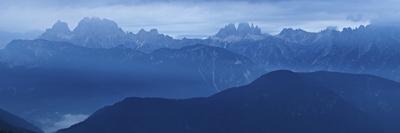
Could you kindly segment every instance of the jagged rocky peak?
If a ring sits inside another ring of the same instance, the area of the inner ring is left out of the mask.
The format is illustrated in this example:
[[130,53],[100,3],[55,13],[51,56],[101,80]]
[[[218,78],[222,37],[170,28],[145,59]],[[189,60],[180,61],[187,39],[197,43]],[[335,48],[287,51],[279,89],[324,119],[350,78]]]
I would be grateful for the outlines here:
[[[136,39],[141,42],[148,42],[161,43],[166,40],[172,40],[173,38],[169,36],[159,33],[160,32],[156,29],[151,29],[148,31],[147,31],[143,29],[142,29],[138,31],[136,35]],[[156,41],[161,41],[159,42]]]
[[328,33],[339,32],[338,27],[336,26],[329,26],[327,27],[320,32],[322,33]]
[[117,23],[111,20],[102,18],[94,17],[86,17],[80,21],[78,25],[74,30],[73,33],[73,37],[71,41],[74,44],[86,47],[95,48],[111,48],[116,47],[120,45],[124,45],[128,43],[129,42],[126,41],[130,39],[126,36],[129,35],[123,31],[117,24]]
[[250,34],[259,35],[263,34],[261,32],[261,30],[258,26],[254,26],[252,23],[251,25],[248,23],[241,23],[238,25],[237,32],[240,35],[245,35]]
[[42,39],[56,41],[63,41],[68,40],[71,36],[71,30],[69,28],[68,24],[65,22],[58,20],[53,26],[45,31],[39,38]]
[[294,42],[301,43],[310,39],[314,39],[313,38],[315,35],[315,33],[308,32],[301,29],[285,28],[276,36],[276,37],[289,41]]
[[148,31],[147,31],[143,29],[139,30],[140,31],[136,34],[139,35],[159,35],[160,34],[157,29],[152,29]]
[[62,21],[58,20],[52,27],[53,28],[47,30],[50,30],[55,31],[59,33],[67,33],[71,32],[69,27],[67,23]]
[[248,23],[239,23],[237,27],[236,26],[235,24],[229,24],[224,27],[225,28],[220,29],[220,31],[215,35],[218,37],[225,37],[234,35],[237,36],[244,36],[252,34],[257,35],[262,35],[261,30],[258,26],[254,26],[252,23],[251,25]]
[[281,35],[288,35],[297,34],[308,33],[308,32],[301,29],[286,28],[285,28],[278,34]]
[[117,23],[111,20],[102,18],[94,17],[86,17],[80,21],[78,25],[74,30],[73,32],[76,34],[81,34],[79,33],[86,34],[94,34],[92,33],[99,34],[125,34],[123,30],[119,27]]
[[151,29],[149,32],[153,34],[159,34],[158,30],[156,29]]
[[262,34],[261,29],[253,24],[250,25],[249,23],[240,23],[236,26],[235,24],[229,24],[227,25],[223,28],[219,30],[219,32],[212,38],[219,40],[231,42],[238,41],[245,39],[252,40],[257,40],[264,39],[266,35]]
[[235,24],[229,24],[227,25],[223,28],[219,30],[219,32],[214,36],[219,37],[226,37],[230,35],[235,34],[237,32]]

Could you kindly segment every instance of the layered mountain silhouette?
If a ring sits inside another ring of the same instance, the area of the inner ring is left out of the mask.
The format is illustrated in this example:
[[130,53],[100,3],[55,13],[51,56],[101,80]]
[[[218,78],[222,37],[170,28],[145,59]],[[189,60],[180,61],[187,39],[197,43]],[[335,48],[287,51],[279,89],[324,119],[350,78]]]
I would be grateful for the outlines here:
[[4,49],[0,51],[0,69],[1,73],[0,78],[1,82],[0,87],[0,106],[37,123],[39,126],[41,118],[57,119],[56,115],[69,113],[82,114],[88,114],[105,104],[109,104],[129,96],[183,98],[211,95],[225,88],[246,84],[256,77],[254,62],[245,57],[221,48],[204,45],[196,45],[184,47],[180,49],[160,49],[150,53],[145,53],[124,47],[119,47],[107,49],[81,47],[70,43],[41,40],[15,40]]
[[399,119],[400,104],[396,102],[400,93],[400,83],[373,76],[329,72],[297,73],[282,70],[272,72],[262,76],[250,84],[240,87],[231,88],[209,97],[180,100],[153,98],[129,98],[110,106],[100,109],[86,120],[80,123],[59,131],[60,133],[111,132],[130,133],[128,132],[145,133],[171,132],[178,133],[238,133],[249,132],[302,133],[352,133],[356,132],[371,133],[395,133],[400,131],[396,124]]
[[0,132],[3,133],[42,133],[42,131],[38,128],[24,120],[16,116],[5,111],[0,109]]
[[[249,23],[229,24],[207,39],[176,39],[161,33],[156,29],[140,30],[136,33],[126,32],[114,21],[95,17],[82,19],[75,28],[71,29],[66,22],[58,21],[35,40],[15,40],[8,44],[5,48],[0,50],[0,81],[0,102],[0,106],[30,121],[37,122],[43,118],[54,119],[61,114],[71,113],[80,114],[89,114],[100,107],[127,97],[152,97],[175,98],[206,97],[228,88],[246,84],[263,74],[271,71],[285,69],[302,72],[325,71],[331,71],[361,74],[372,74],[400,82],[400,64],[398,60],[400,53],[399,26],[391,25],[373,24],[356,28],[346,28],[340,31],[331,28],[318,32],[309,32],[299,29],[287,28],[277,35],[270,35],[263,33],[259,27]],[[347,90],[341,90],[331,89],[337,94],[341,94],[346,91],[346,96],[339,95],[346,101],[356,106],[363,112],[367,110],[374,110],[373,114],[381,114],[371,119],[386,118],[393,118],[396,98],[397,93],[393,92],[383,94],[379,88],[388,88],[386,84],[394,84],[386,82],[380,87],[375,86],[376,90],[369,92],[348,93]],[[330,81],[323,84],[342,84],[349,85],[334,88],[351,88],[355,83],[347,83],[338,78],[334,78]],[[360,87],[353,88],[372,88],[364,81],[360,81]],[[393,98],[385,99],[379,95],[384,95]],[[374,109],[377,105],[383,109]],[[381,112],[390,112],[383,116]],[[387,126],[393,123],[385,121]],[[359,101],[370,101],[368,104]],[[357,96],[361,99],[354,100]],[[392,131],[398,131],[395,127]]]
[[[5,49],[0,51],[0,61],[11,67],[44,68],[51,68],[55,69],[60,68],[71,69],[90,70],[129,71],[137,71],[148,74],[142,70],[155,68],[150,71],[168,71],[177,69],[182,71],[174,73],[178,75],[190,71],[190,73],[201,75],[203,81],[212,79],[215,84],[215,89],[223,89],[227,86],[234,85],[243,81],[251,81],[252,72],[255,71],[253,62],[249,59],[245,57],[221,48],[198,44],[185,47],[178,49],[173,49],[165,48],[156,50],[151,53],[144,53],[140,51],[134,50],[124,47],[119,47],[108,49],[95,49],[77,46],[64,42],[58,42],[43,40],[16,40],[9,44]],[[238,77],[242,77],[234,82]],[[220,84],[225,81],[224,85]],[[232,78],[226,79],[228,77]]]

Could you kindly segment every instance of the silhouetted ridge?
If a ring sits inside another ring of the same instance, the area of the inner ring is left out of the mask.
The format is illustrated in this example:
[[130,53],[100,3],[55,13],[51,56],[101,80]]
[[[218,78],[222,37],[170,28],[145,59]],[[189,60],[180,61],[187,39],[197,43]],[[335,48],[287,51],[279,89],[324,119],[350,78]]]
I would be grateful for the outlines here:
[[16,116],[5,111],[0,109],[0,133],[42,133],[42,131],[38,128],[24,120]]
[[[162,132],[185,133],[253,133],[257,132],[292,133],[353,133],[357,132],[370,133],[379,133],[384,132],[381,121],[374,121],[374,119],[369,113],[361,110],[361,106],[353,101],[341,96],[333,89],[334,85],[329,86],[322,86],[319,81],[312,84],[308,83],[315,80],[305,76],[307,74],[296,73],[289,71],[283,70],[281,71],[275,71],[262,76],[248,85],[228,89],[210,97],[181,100],[175,100],[155,98],[129,98],[113,105],[103,108],[95,113],[85,121],[66,129],[60,130],[59,133],[77,133],[92,132],[103,133],[111,131],[125,133],[133,132],[138,133],[157,133]],[[358,90],[358,88],[352,88],[349,92]],[[312,78],[321,78],[319,75]],[[338,74],[345,76],[347,74]],[[351,85],[345,85],[351,87]]]
[[298,79],[300,78],[297,73],[293,72],[289,70],[276,70],[278,71],[273,71],[266,74],[262,76],[253,82],[254,83],[262,83],[266,81],[272,80],[281,81],[289,79]]
[[[288,88],[292,88],[290,87],[304,84],[303,81],[302,77],[298,75],[298,74],[288,70],[276,70],[278,71],[273,71],[266,74],[260,77],[251,83],[250,85],[257,86],[275,86],[283,88],[287,87]],[[272,88],[267,88],[270,89]],[[265,89],[267,89],[266,87]]]

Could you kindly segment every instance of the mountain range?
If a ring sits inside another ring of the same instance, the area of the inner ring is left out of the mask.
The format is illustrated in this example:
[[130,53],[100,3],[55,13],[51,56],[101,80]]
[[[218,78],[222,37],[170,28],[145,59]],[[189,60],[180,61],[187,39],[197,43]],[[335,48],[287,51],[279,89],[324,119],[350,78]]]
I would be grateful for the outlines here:
[[301,30],[287,29],[283,30],[280,34],[267,37],[261,40],[244,40],[231,43],[221,43],[217,42],[211,43],[211,45],[224,48],[245,56],[249,58],[261,67],[267,71],[286,69],[297,71],[317,71],[321,70],[332,71],[357,73],[377,75],[399,81],[400,63],[397,59],[400,55],[399,49],[400,43],[399,37],[400,29],[396,26],[385,26],[372,24],[367,26],[362,26],[355,29],[346,28],[340,31],[329,29],[316,33],[312,33]]
[[48,29],[40,36],[37,38],[52,41],[62,41],[71,43],[79,46],[91,48],[112,48],[122,46],[143,51],[146,52],[150,52],[160,48],[179,48],[183,46],[177,46],[176,40],[169,36],[165,35],[159,33],[157,29],[152,29],[148,31],[142,29],[136,34],[130,32],[126,32],[121,29],[115,22],[108,19],[92,18],[87,17],[81,20],[75,28],[71,31],[67,23],[60,21],[56,22],[50,29]]
[[9,32],[1,31],[0,31],[0,49],[4,48],[5,46],[13,40],[18,39],[34,39],[36,38],[41,34],[43,33],[39,31],[32,31],[24,33]]
[[[375,24],[339,30],[329,28],[319,32],[309,32],[299,29],[286,28],[276,35],[264,34],[259,27],[249,23],[229,24],[213,35],[205,39],[178,39],[159,33],[157,29],[145,30],[140,30],[136,33],[127,32],[120,28],[117,23],[107,19],[95,18],[83,18],[72,31],[66,22],[58,21],[37,38],[32,40],[15,40],[10,42],[0,52],[0,102],[0,107],[4,108],[41,127],[51,126],[65,114],[90,114],[105,105],[113,103],[127,97],[157,97],[177,99],[196,97],[206,97],[225,90],[226,88],[235,87],[247,84],[264,74],[272,71],[284,69],[301,72],[328,71],[375,75],[396,81],[400,81],[400,61],[396,60],[400,57],[400,30],[399,26]],[[364,106],[357,109],[363,112],[371,107],[355,101],[355,106]],[[373,93],[367,92],[359,99],[382,94],[378,91]],[[352,93],[342,99],[349,102],[358,94]],[[387,107],[386,101],[372,102],[377,106]],[[344,83],[350,85],[335,88],[348,88],[357,83]],[[43,123],[43,117],[52,121]],[[332,78],[341,85],[340,79]],[[344,89],[334,93],[341,94]],[[392,113],[381,117],[393,116]],[[384,82],[388,84],[395,84],[390,82]],[[379,111],[371,113],[379,114]]]
[[156,98],[128,98],[111,106],[107,106],[97,111],[86,120],[70,127],[59,131],[59,133],[78,133],[93,132],[104,133],[115,132],[126,133],[130,132],[143,133],[172,132],[177,133],[238,133],[249,132],[302,133],[353,133],[357,132],[370,133],[398,133],[400,129],[396,124],[399,119],[400,105],[397,101],[400,93],[400,83],[369,75],[361,75],[331,72],[296,73],[289,71],[281,70],[269,73],[244,86],[231,88],[211,96],[202,98],[195,98],[180,100]]
[[246,56],[266,71],[270,71],[282,69],[288,69],[298,71],[314,71],[323,70],[345,72],[364,73],[377,75],[395,80],[400,80],[399,73],[400,63],[395,60],[400,56],[398,49],[400,43],[399,36],[400,30],[399,26],[393,25],[371,24],[367,26],[361,26],[355,29],[349,28],[345,28],[340,31],[335,29],[329,28],[320,32],[309,32],[299,29],[286,28],[276,35],[271,35],[262,33],[260,28],[249,23],[229,24],[221,29],[214,35],[206,39],[175,39],[169,36],[161,34],[155,29],[149,31],[141,30],[136,34],[122,31],[116,23],[110,20],[97,18],[84,18],[73,31],[69,31],[68,25],[62,22],[57,22],[54,26],[39,37],[40,39],[60,41],[66,41],[79,46],[94,48],[112,48],[122,46],[144,52],[148,53],[161,48],[170,48],[175,49],[197,44],[207,45],[224,48],[241,55]]

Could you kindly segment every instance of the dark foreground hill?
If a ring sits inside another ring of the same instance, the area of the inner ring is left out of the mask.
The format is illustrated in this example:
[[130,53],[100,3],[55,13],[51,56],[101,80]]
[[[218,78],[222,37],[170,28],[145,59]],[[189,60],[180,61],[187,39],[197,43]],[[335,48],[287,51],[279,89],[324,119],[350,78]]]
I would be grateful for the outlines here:
[[0,133],[41,133],[42,131],[38,128],[29,123],[24,120],[5,111],[0,109]]
[[173,100],[154,98],[128,98],[120,102],[97,111],[86,120],[69,128],[58,131],[62,133],[84,133],[88,132],[105,133],[117,132],[122,133],[158,133],[162,132],[179,133],[384,133],[395,133],[400,131],[397,127],[400,105],[397,101],[400,90],[400,84],[392,81],[373,76],[326,72],[304,73],[296,73],[288,71],[275,71],[261,77],[250,84],[245,86],[228,89],[215,95],[205,98],[198,98],[182,100]]

